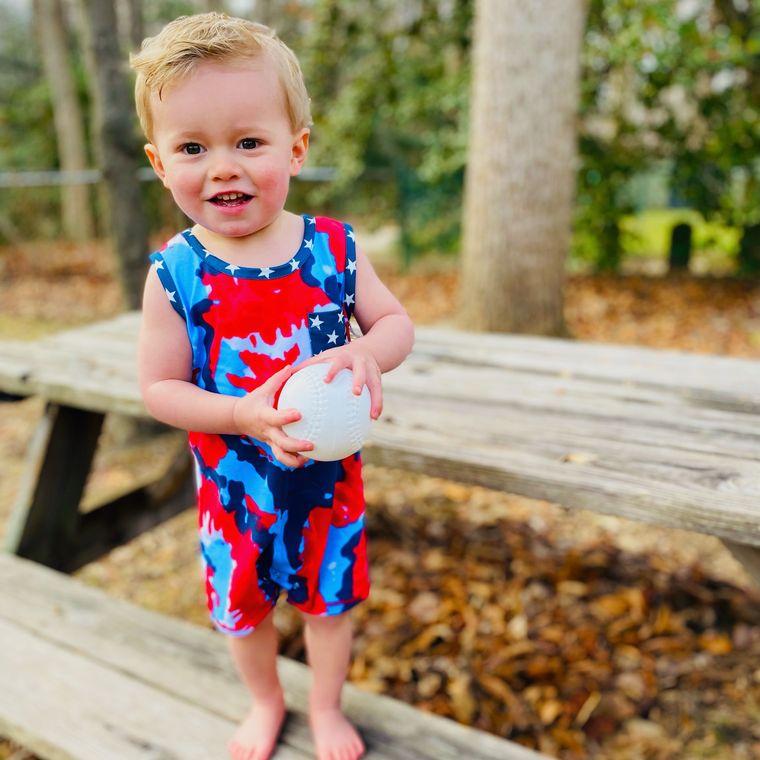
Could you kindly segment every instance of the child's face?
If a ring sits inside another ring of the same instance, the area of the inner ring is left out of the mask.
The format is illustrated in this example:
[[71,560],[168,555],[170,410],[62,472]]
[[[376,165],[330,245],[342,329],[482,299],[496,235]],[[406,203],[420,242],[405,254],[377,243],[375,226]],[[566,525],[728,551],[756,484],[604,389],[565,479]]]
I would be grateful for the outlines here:
[[285,96],[273,64],[263,57],[254,61],[243,61],[230,65],[209,62],[200,64],[192,73],[163,91],[161,99],[154,93],[151,100],[153,123],[153,142],[144,148],[155,171],[172,194],[177,205],[195,222],[213,233],[226,237],[245,237],[265,228],[277,219],[284,207],[291,177],[299,173],[308,151],[309,129],[293,134],[286,111]]

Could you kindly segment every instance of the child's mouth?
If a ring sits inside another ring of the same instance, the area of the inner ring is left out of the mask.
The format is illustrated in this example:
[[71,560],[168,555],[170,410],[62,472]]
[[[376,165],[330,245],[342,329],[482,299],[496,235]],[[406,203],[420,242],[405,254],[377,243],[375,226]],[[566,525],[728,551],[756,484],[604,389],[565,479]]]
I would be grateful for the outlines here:
[[217,206],[232,207],[242,205],[252,199],[252,196],[244,193],[236,192],[232,192],[230,193],[221,193],[211,198],[210,202]]

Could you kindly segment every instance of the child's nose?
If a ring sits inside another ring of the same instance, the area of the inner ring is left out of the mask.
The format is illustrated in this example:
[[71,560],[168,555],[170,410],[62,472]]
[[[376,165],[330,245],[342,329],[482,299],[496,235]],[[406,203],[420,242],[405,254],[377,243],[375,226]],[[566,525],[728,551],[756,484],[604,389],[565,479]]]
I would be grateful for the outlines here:
[[210,166],[210,170],[211,178],[217,180],[227,180],[236,178],[240,176],[240,167],[237,161],[231,156],[225,153],[215,155],[213,161]]

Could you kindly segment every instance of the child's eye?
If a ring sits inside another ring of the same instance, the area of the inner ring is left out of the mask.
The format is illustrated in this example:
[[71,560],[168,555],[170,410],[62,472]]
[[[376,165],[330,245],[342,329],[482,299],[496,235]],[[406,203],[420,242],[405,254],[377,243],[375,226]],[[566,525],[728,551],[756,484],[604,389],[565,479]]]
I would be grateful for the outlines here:
[[244,138],[240,141],[239,145],[242,149],[247,150],[252,150],[259,146],[259,142],[256,138]]
[[188,155],[199,155],[202,151],[202,146],[197,143],[187,143],[181,146],[181,151]]

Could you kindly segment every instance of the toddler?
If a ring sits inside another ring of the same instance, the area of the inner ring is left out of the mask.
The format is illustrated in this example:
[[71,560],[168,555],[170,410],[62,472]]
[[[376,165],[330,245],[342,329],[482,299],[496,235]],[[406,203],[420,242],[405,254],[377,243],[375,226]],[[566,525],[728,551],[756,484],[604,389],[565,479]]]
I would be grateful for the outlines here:
[[[139,349],[139,380],[146,407],[159,420],[187,430],[197,474],[200,541],[209,610],[215,626],[227,636],[233,658],[252,699],[251,709],[228,744],[233,760],[265,760],[273,753],[286,711],[276,670],[277,638],[271,614],[281,591],[303,615],[308,659],[314,675],[308,711],[319,760],[352,760],[364,754],[362,739],[340,710],[340,698],[350,659],[352,629],[348,611],[367,597],[369,591],[360,455],[331,463],[309,460],[310,442],[289,437],[282,427],[300,418],[297,409],[276,409],[277,392],[294,370],[315,362],[329,362],[328,383],[342,367],[352,370],[354,394],[368,386],[373,419],[382,409],[381,373],[397,366],[411,350],[414,330],[404,308],[382,283],[356,243],[350,226],[328,218],[296,215],[284,210],[290,179],[301,171],[309,149],[310,106],[298,60],[266,26],[210,12],[174,20],[133,55],[138,116],[148,140],[145,150],[156,173],[193,226],[175,235],[151,259],[153,263],[146,281]],[[364,335],[350,341],[349,320],[353,314]]]

